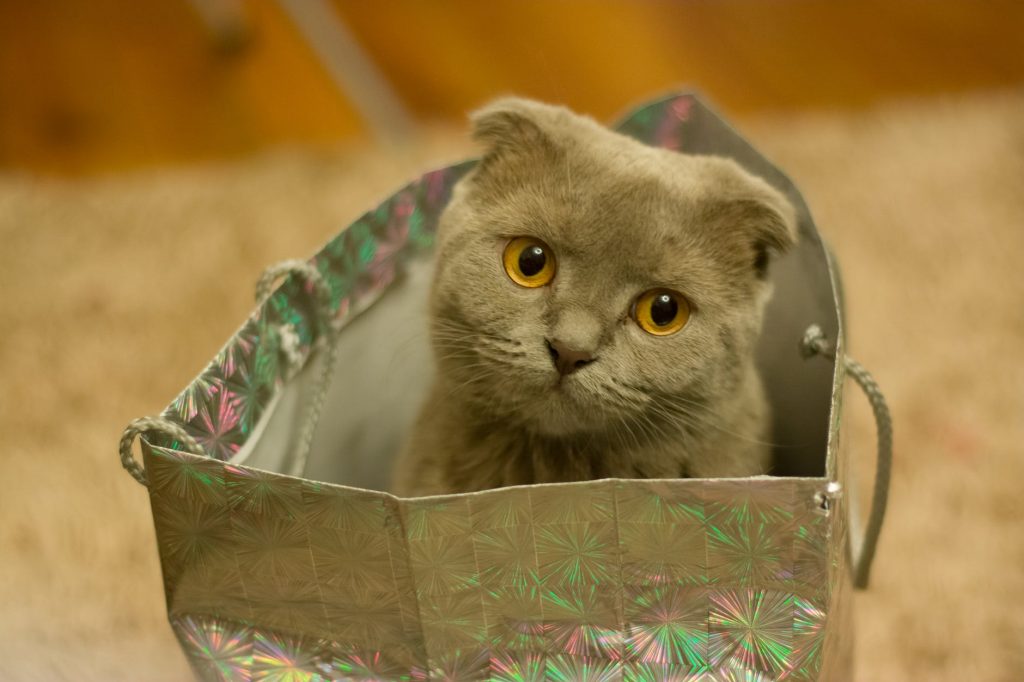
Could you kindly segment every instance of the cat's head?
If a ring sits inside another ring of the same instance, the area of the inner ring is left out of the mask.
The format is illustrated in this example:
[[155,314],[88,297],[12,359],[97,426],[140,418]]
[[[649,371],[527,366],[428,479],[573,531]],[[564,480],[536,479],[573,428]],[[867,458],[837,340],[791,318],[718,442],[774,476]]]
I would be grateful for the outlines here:
[[481,163],[457,186],[439,227],[437,272],[431,301],[433,342],[446,389],[456,398],[495,419],[506,420],[539,433],[561,436],[604,429],[610,424],[657,417],[658,405],[708,406],[736,391],[751,368],[753,350],[770,290],[765,276],[769,255],[790,248],[796,237],[794,209],[779,192],[727,159],[683,154],[649,147],[563,109],[520,99],[503,99],[473,114],[474,134],[487,148]]

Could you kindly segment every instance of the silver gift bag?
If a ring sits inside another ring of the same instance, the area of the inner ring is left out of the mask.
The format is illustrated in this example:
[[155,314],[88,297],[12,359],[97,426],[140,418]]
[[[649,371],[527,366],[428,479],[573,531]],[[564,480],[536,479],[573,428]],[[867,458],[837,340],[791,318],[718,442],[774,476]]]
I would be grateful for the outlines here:
[[[759,349],[759,362],[773,408],[775,449],[772,475],[741,479],[617,480],[515,487],[462,495],[401,499],[385,492],[392,462],[428,388],[433,369],[425,317],[434,229],[454,183],[474,165],[471,161],[424,175],[357,220],[311,259],[272,270],[262,283],[262,303],[208,366],[159,417],[133,421],[121,441],[122,463],[150,493],[170,622],[198,677],[205,680],[746,680],[850,680],[850,587],[864,586],[884,510],[890,432],[884,402],[867,372],[845,357],[837,272],[794,185],[695,96],[683,93],[654,101],[630,113],[617,129],[646,143],[688,152],[729,156],[787,194],[799,211],[800,245],[771,268],[775,287]],[[848,533],[854,514],[840,441],[842,390],[847,373],[866,389],[879,421],[879,475],[866,531]],[[135,437],[141,436],[142,465],[131,456]]]

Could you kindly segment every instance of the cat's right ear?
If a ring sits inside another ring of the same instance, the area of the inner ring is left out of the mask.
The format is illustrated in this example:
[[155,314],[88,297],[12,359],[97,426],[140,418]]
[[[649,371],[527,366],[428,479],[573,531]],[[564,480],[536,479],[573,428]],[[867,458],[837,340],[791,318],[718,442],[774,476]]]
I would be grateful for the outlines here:
[[487,146],[486,156],[492,156],[549,151],[553,149],[553,142],[544,129],[543,122],[546,116],[550,115],[550,106],[522,98],[509,97],[497,100],[472,113],[470,119],[472,124],[473,138]]

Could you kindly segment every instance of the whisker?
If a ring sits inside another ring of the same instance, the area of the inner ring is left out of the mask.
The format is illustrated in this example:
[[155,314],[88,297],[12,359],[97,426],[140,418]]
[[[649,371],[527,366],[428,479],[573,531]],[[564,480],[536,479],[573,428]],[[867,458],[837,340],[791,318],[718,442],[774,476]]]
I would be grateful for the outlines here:
[[770,441],[766,441],[748,436],[734,431],[725,426],[719,421],[706,414],[695,414],[687,411],[680,404],[673,405],[669,402],[669,406],[679,414],[684,414],[694,419],[698,425],[703,426],[710,427],[735,438],[742,441],[772,447],[778,446],[780,444]]

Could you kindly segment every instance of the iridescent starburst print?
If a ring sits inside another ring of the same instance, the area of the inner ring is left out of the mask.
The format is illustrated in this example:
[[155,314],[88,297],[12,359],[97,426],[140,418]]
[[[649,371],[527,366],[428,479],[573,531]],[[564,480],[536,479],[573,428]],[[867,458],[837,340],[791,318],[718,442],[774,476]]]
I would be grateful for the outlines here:
[[384,226],[375,243],[375,252],[371,255],[372,263],[377,264],[388,261],[392,261],[404,254],[409,234],[409,220],[412,215],[416,205],[417,186],[410,185],[391,198],[389,215],[383,220]]
[[413,672],[412,668],[397,661],[390,651],[386,652],[378,650],[363,650],[365,651],[348,652],[336,654],[325,669],[330,680],[335,680],[347,682],[404,682],[413,679]]
[[415,581],[415,586],[417,593],[428,595],[442,594],[465,590],[478,584],[479,579],[472,540],[469,536],[442,536],[409,541],[409,558]]
[[691,119],[692,112],[696,107],[696,101],[692,96],[682,95],[655,102],[631,113],[628,118],[616,127],[619,131],[650,145],[683,152],[687,143],[685,132]]
[[670,481],[652,480],[654,481],[637,481],[627,486],[619,486],[616,490],[615,496],[619,522],[638,524],[666,524],[692,526],[702,529],[705,518],[704,503],[701,493],[704,484],[698,480]]
[[542,594],[542,606],[545,619],[545,632],[553,649],[575,656],[597,656],[609,659],[621,659],[624,637],[621,629],[619,613],[621,594],[594,584],[589,584],[580,587],[551,590],[546,589]]
[[529,489],[522,488],[490,490],[486,497],[469,497],[472,528],[476,531],[484,531],[496,528],[505,528],[513,526],[528,524],[532,518],[530,495]]
[[783,525],[792,521],[794,513],[794,488],[790,486],[778,486],[766,487],[759,480],[742,479],[716,481],[714,485],[704,487],[706,520],[713,525],[763,523]]
[[171,404],[165,412],[165,416],[173,417],[181,424],[187,424],[198,414],[200,407],[206,403],[212,393],[214,386],[219,380],[218,374],[207,371],[192,381],[189,385]]
[[351,298],[355,289],[355,284],[361,270],[358,248],[352,245],[358,240],[357,232],[369,230],[362,221],[358,221],[327,244],[316,257],[317,268],[324,278],[331,293],[331,306],[336,311],[334,319],[342,319],[348,312],[351,306]]
[[414,253],[433,244],[433,234],[428,230],[432,229],[428,214],[424,209],[425,200],[437,189],[443,190],[444,177],[436,172],[423,176],[417,190],[417,199],[412,211],[407,220],[409,242],[407,251]]
[[468,499],[463,497],[450,500],[407,500],[403,506],[403,518],[406,535],[411,540],[419,540],[423,538],[457,535],[469,535],[471,528]]
[[379,206],[374,212],[365,215],[347,230],[346,250],[354,254],[359,264],[364,268],[377,260],[376,256],[379,250],[379,243],[382,239],[388,216],[397,197],[407,192],[407,189],[402,189],[397,195],[393,195],[386,203]]
[[181,504],[197,502],[215,505],[226,504],[226,492],[222,465],[210,459],[158,446],[152,446],[149,451],[146,465],[151,491],[156,494],[182,498]]
[[361,533],[314,526],[310,531],[310,541],[314,564],[318,579],[332,585],[338,591],[347,590],[353,593],[391,593],[395,591],[396,585],[392,570],[391,557],[387,535],[380,533]]
[[777,682],[777,678],[773,674],[757,669],[748,667],[741,663],[736,661],[727,661],[726,663],[715,669],[708,675],[707,680],[715,682]]
[[820,669],[821,656],[826,630],[826,613],[820,605],[811,600],[795,597],[794,602],[793,649],[787,670],[779,679],[792,680],[817,680]]
[[252,678],[253,682],[327,682],[321,672],[319,665],[319,652],[315,642],[301,638],[272,634],[262,631],[257,631],[254,638]]
[[432,596],[420,604],[421,616],[424,638],[428,651],[433,655],[481,644],[486,643],[486,629],[481,598],[479,591],[472,589],[461,592]]
[[627,592],[624,604],[626,628],[625,655],[627,660],[645,663],[673,663],[689,670],[701,670],[708,662],[708,629],[707,620],[709,603],[707,592],[702,589],[691,589],[674,586],[641,589],[630,588]]
[[792,577],[792,536],[788,526],[779,527],[762,523],[745,523],[709,524],[707,532],[707,555],[709,580],[727,587],[760,585],[777,587]]
[[349,590],[339,593],[332,593],[329,588],[324,588],[328,625],[334,639],[361,647],[375,648],[401,645],[405,639],[400,601],[396,593],[384,593],[352,595]]
[[295,519],[301,518],[304,514],[301,485],[299,481],[278,476],[272,473],[240,466],[228,465],[224,467],[228,498],[228,502],[232,509],[269,517]]
[[612,660],[582,656],[562,655],[549,656],[546,662],[546,679],[556,682],[619,682],[621,678],[621,667],[619,663]]
[[252,622],[252,602],[246,594],[241,575],[233,560],[214,571],[206,571],[184,570],[177,579],[173,591],[169,592],[168,611],[173,616],[192,614],[202,614],[239,622]]
[[259,341],[254,350],[247,368],[252,377],[252,381],[259,385],[277,388],[282,378],[280,375],[282,369],[280,336],[274,329],[274,321],[270,315],[269,306],[264,306],[251,317],[250,321],[256,328]]
[[322,249],[314,261],[329,287],[335,320],[343,320],[350,311],[375,296],[393,280],[399,261],[411,254],[431,245],[438,218],[454,184],[474,163],[469,162],[430,173],[401,189],[375,209],[366,213]]
[[794,579],[798,590],[809,595],[822,594],[828,583],[828,519],[814,513],[801,516],[801,522],[796,524],[793,532],[794,554]]
[[543,682],[545,678],[545,658],[539,654],[511,651],[494,654],[490,661],[490,675],[488,679],[492,682]]
[[298,345],[292,352],[302,363],[307,357],[319,324],[312,302],[314,297],[313,284],[293,275],[285,280],[264,303],[263,312],[266,324],[265,331],[276,339],[278,348],[283,350],[279,331],[285,327],[298,339]]
[[619,522],[619,541],[622,554],[622,578],[624,583],[636,585],[688,584],[697,585],[706,583],[707,541],[704,524],[670,523],[637,523]]
[[483,608],[488,638],[496,650],[537,651],[545,651],[545,629],[541,595],[540,591],[535,580],[529,580],[521,584],[501,586],[485,590],[483,594]]
[[301,494],[305,509],[305,518],[310,526],[322,526],[368,533],[382,533],[391,513],[389,505],[383,497],[372,492],[342,488],[314,481],[303,480]]
[[[827,608],[827,621],[822,642],[822,646],[815,663],[821,675],[809,679],[822,680],[847,680],[852,669],[853,648],[849,644],[853,613],[850,606],[852,587],[851,581],[841,580],[834,587]],[[813,670],[814,666],[801,666],[795,670],[799,673],[803,667]],[[800,680],[799,674],[794,674],[794,679]],[[840,570],[846,569],[844,564]]]
[[252,574],[243,569],[242,574],[245,591],[251,606],[253,621],[261,623],[262,626],[295,633],[316,630],[319,625],[325,622],[327,617],[320,585],[315,581],[300,580],[296,581],[284,580],[274,576],[265,574]]
[[600,523],[596,522],[539,526],[536,530],[536,558],[541,579],[546,586],[595,584],[606,584],[618,577],[617,541],[614,523]]
[[259,342],[259,336],[256,331],[257,327],[253,320],[249,320],[246,324],[217,355],[213,362],[213,366],[217,368],[219,376],[223,381],[233,377],[238,370],[249,365],[253,351]]
[[259,371],[256,366],[255,349],[261,346],[260,322],[251,318],[245,326],[221,352],[216,359],[214,364],[226,389],[236,395],[240,406],[238,428],[243,437],[248,437],[258,421],[265,406],[273,393],[276,376],[267,376]]
[[245,435],[239,430],[241,407],[241,403],[238,395],[227,388],[223,382],[218,381],[212,384],[210,391],[204,402],[198,405],[198,411],[185,427],[209,456],[224,461],[228,460],[238,451]]
[[304,525],[284,517],[269,517],[237,511],[231,513],[231,519],[238,561],[243,573],[259,574],[289,581],[316,581],[307,531]]
[[754,589],[712,591],[709,617],[709,657],[711,665],[716,668],[728,663],[744,668],[780,674],[787,669],[792,654],[794,614],[792,597],[789,593]]
[[219,505],[209,505],[197,502],[186,504],[179,498],[153,497],[153,513],[164,566],[165,578],[180,576],[183,571],[189,570],[207,573],[222,571],[227,567],[234,567],[235,563],[232,547],[234,537],[227,508]]
[[216,619],[186,616],[182,618],[172,620],[172,625],[177,635],[198,671],[205,679],[220,682],[250,681],[253,661],[253,633],[250,628]]
[[473,544],[477,565],[481,566],[480,579],[485,586],[500,585],[523,585],[536,579],[538,570],[537,561],[537,551],[534,546],[533,529],[528,524],[518,526],[502,527],[474,533]]
[[541,525],[554,524],[562,525],[566,524],[608,521],[612,521],[614,509],[613,483],[603,482],[564,485],[557,488],[540,487],[530,491],[530,495],[534,522]]
[[429,679],[433,681],[444,682],[471,682],[489,680],[490,660],[486,650],[478,648],[471,648],[464,650],[456,648],[448,651],[443,651],[431,657]]
[[[405,542],[403,533],[390,536],[381,500],[367,493],[375,511],[363,517],[374,526],[383,523],[386,529],[371,534],[322,525],[310,528],[281,510],[294,508],[295,493],[307,494],[309,483],[293,490],[296,481],[265,473],[262,485],[272,488],[283,478],[290,503],[275,513],[229,512],[230,540],[245,575],[240,586],[233,555],[224,552],[223,583],[211,582],[207,591],[179,570],[173,610],[180,613],[200,604],[233,618],[252,618],[260,627],[287,631],[324,630],[341,646],[388,651],[422,640],[434,658],[452,651],[555,655],[544,674],[619,675],[636,679],[698,680],[702,670],[710,670],[708,679],[813,679],[823,651],[824,612],[819,601],[795,599],[789,592],[687,587],[685,582],[653,582],[649,587],[631,586],[621,595],[616,573],[592,571],[585,566],[595,555],[590,544],[596,527],[607,533],[602,545],[614,549],[597,564],[628,567],[631,546],[647,547],[651,574],[661,574],[674,553],[701,554],[689,544],[697,524],[639,523],[518,524],[458,534],[473,526],[469,509],[431,501],[420,521],[420,540]],[[328,674],[328,662],[318,668],[277,671],[273,674]],[[544,583],[531,559],[530,544],[549,572]],[[487,566],[494,583],[474,579],[477,563]],[[312,566],[288,556],[289,552],[318,557]],[[422,590],[405,600],[399,595],[415,583]],[[518,669],[507,667],[480,674],[510,675]],[[155,501],[155,513],[166,522],[167,510]],[[286,565],[311,573],[301,581]],[[192,525],[206,527],[207,508]],[[397,668],[414,677],[414,664]],[[184,455],[166,460],[173,464],[191,457]],[[404,567],[420,548],[408,574]],[[311,507],[303,503],[298,514],[303,517]],[[203,556],[201,549],[178,554]],[[794,522],[782,536],[802,526]],[[189,525],[181,519],[172,522],[179,528]],[[652,549],[665,549],[660,560]],[[249,490],[259,498],[259,484]],[[686,570],[699,575],[699,565]],[[318,500],[329,491],[317,490]]]
[[625,663],[623,667],[623,682],[719,682],[706,669],[692,670],[677,664],[655,663]]

